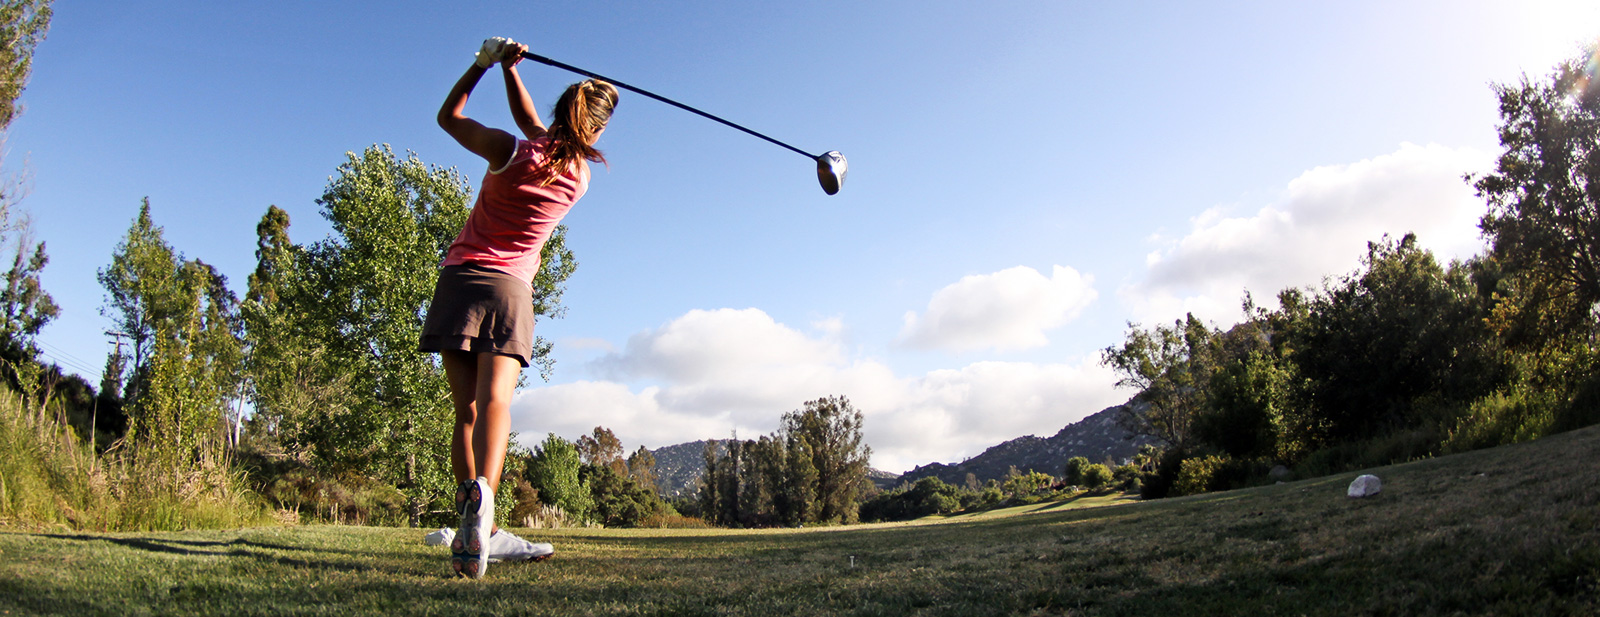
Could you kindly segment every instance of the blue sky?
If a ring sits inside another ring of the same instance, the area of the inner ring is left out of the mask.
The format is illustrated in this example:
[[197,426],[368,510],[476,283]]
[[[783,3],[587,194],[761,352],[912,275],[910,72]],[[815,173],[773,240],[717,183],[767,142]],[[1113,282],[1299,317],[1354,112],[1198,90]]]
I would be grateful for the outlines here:
[[[484,165],[437,129],[432,115],[485,36],[509,36],[546,55],[636,84],[813,151],[841,150],[852,164],[844,191],[830,198],[817,187],[810,160],[644,97],[625,95],[601,144],[611,162],[567,220],[580,266],[567,291],[568,316],[538,326],[556,344],[557,374],[518,394],[513,427],[532,441],[551,431],[572,438],[598,424],[613,428],[628,447],[767,432],[805,400],[842,393],[864,411],[875,466],[898,472],[929,461],[956,462],[1004,439],[1053,431],[1129,396],[1097,361],[1097,350],[1120,342],[1127,323],[1170,321],[1189,311],[1227,327],[1246,287],[1262,298],[1354,269],[1368,239],[1411,231],[1446,257],[1468,257],[1482,245],[1472,224],[1484,209],[1459,177],[1486,169],[1496,152],[1494,83],[1541,75],[1600,35],[1600,8],[1587,1],[1221,3],[1207,7],[1066,2],[565,3],[77,2],[60,4],[6,145],[5,169],[32,176],[26,206],[52,258],[44,282],[64,311],[40,338],[48,355],[96,381],[110,346],[96,277],[145,196],[175,248],[220,267],[240,294],[254,262],[254,225],[270,204],[289,211],[296,242],[315,242],[329,231],[314,202],[347,153],[379,142],[480,179]],[[520,71],[541,107],[577,76],[525,62]],[[491,125],[511,127],[498,80],[485,80],[468,111]]]

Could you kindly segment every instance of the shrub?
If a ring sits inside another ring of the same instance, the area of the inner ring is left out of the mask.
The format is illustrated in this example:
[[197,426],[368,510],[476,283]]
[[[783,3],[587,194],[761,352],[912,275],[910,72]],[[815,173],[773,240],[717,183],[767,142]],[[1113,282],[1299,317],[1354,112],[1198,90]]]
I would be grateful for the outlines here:
[[638,527],[651,528],[680,529],[708,529],[714,527],[700,518],[683,516],[674,512],[660,512],[646,517],[639,523]]
[[1080,477],[1077,483],[1086,489],[1092,491],[1101,489],[1111,483],[1113,479],[1113,473],[1105,464],[1091,464],[1084,467],[1080,472]]
[[1207,456],[1185,459],[1181,461],[1177,478],[1171,490],[1173,496],[1194,495],[1214,490],[1213,484],[1222,469],[1229,461],[1227,457],[1216,455]]
[[1051,476],[1042,472],[1032,471],[1028,473],[1008,477],[1002,486],[1003,490],[1016,498],[1027,496],[1053,485],[1056,480]]
[[1546,434],[1556,420],[1559,403],[1549,391],[1536,393],[1523,391],[1508,393],[1494,393],[1475,401],[1445,439],[1441,449],[1453,453],[1530,440]]
[[1090,465],[1090,461],[1085,457],[1079,456],[1070,458],[1064,466],[1062,479],[1066,484],[1073,485],[1084,485],[1083,476],[1083,471]]

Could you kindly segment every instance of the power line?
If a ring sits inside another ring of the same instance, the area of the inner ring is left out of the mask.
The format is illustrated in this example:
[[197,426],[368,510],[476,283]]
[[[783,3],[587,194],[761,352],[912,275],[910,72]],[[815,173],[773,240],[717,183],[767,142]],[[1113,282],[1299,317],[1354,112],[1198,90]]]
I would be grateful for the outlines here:
[[63,349],[52,344],[36,340],[40,346],[49,350],[53,356],[64,359],[78,366],[92,366],[94,363],[86,361]]
[[39,353],[54,363],[74,370],[84,376],[92,376],[97,383],[101,377],[101,371],[86,366],[84,362],[57,348],[41,343],[42,348]]

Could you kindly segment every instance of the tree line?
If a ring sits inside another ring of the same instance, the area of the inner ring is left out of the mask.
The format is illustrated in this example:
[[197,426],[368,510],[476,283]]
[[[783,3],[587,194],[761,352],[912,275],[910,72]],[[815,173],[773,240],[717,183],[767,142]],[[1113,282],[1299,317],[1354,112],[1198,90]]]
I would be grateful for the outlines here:
[[1501,110],[1500,138],[1504,150],[1491,173],[1466,178],[1488,205],[1480,226],[1490,245],[1475,258],[1443,264],[1411,234],[1371,242],[1358,270],[1313,288],[1280,290],[1276,308],[1259,307],[1247,291],[1243,301],[1247,320],[1224,331],[1189,317],[1147,329],[1131,323],[1124,342],[1103,350],[1102,361],[1119,374],[1119,385],[1139,390],[1118,420],[1130,431],[1155,438],[1164,447],[1158,463],[1141,483],[1147,497],[1216,490],[1266,481],[1270,469],[1281,464],[1303,475],[1315,475],[1527,440],[1600,421],[1600,200],[1600,80],[1591,80],[1583,59],[1562,64],[1549,78],[1495,87]]
[[700,480],[696,510],[707,522],[727,526],[754,527],[857,523],[859,499],[868,487],[867,473],[871,450],[862,437],[863,416],[841,395],[806,402],[801,409],[784,414],[778,431],[754,440],[709,441],[704,453],[705,471]]

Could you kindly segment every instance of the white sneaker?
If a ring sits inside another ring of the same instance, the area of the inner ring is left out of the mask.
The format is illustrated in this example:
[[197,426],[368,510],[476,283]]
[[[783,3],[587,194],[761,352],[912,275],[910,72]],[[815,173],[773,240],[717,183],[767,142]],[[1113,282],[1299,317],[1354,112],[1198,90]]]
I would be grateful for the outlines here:
[[489,562],[543,561],[550,558],[554,552],[553,545],[546,543],[533,543],[516,536],[508,531],[502,529],[493,533],[488,542]]
[[445,546],[450,545],[455,536],[455,529],[443,528],[427,534],[424,538],[425,545],[430,546]]

